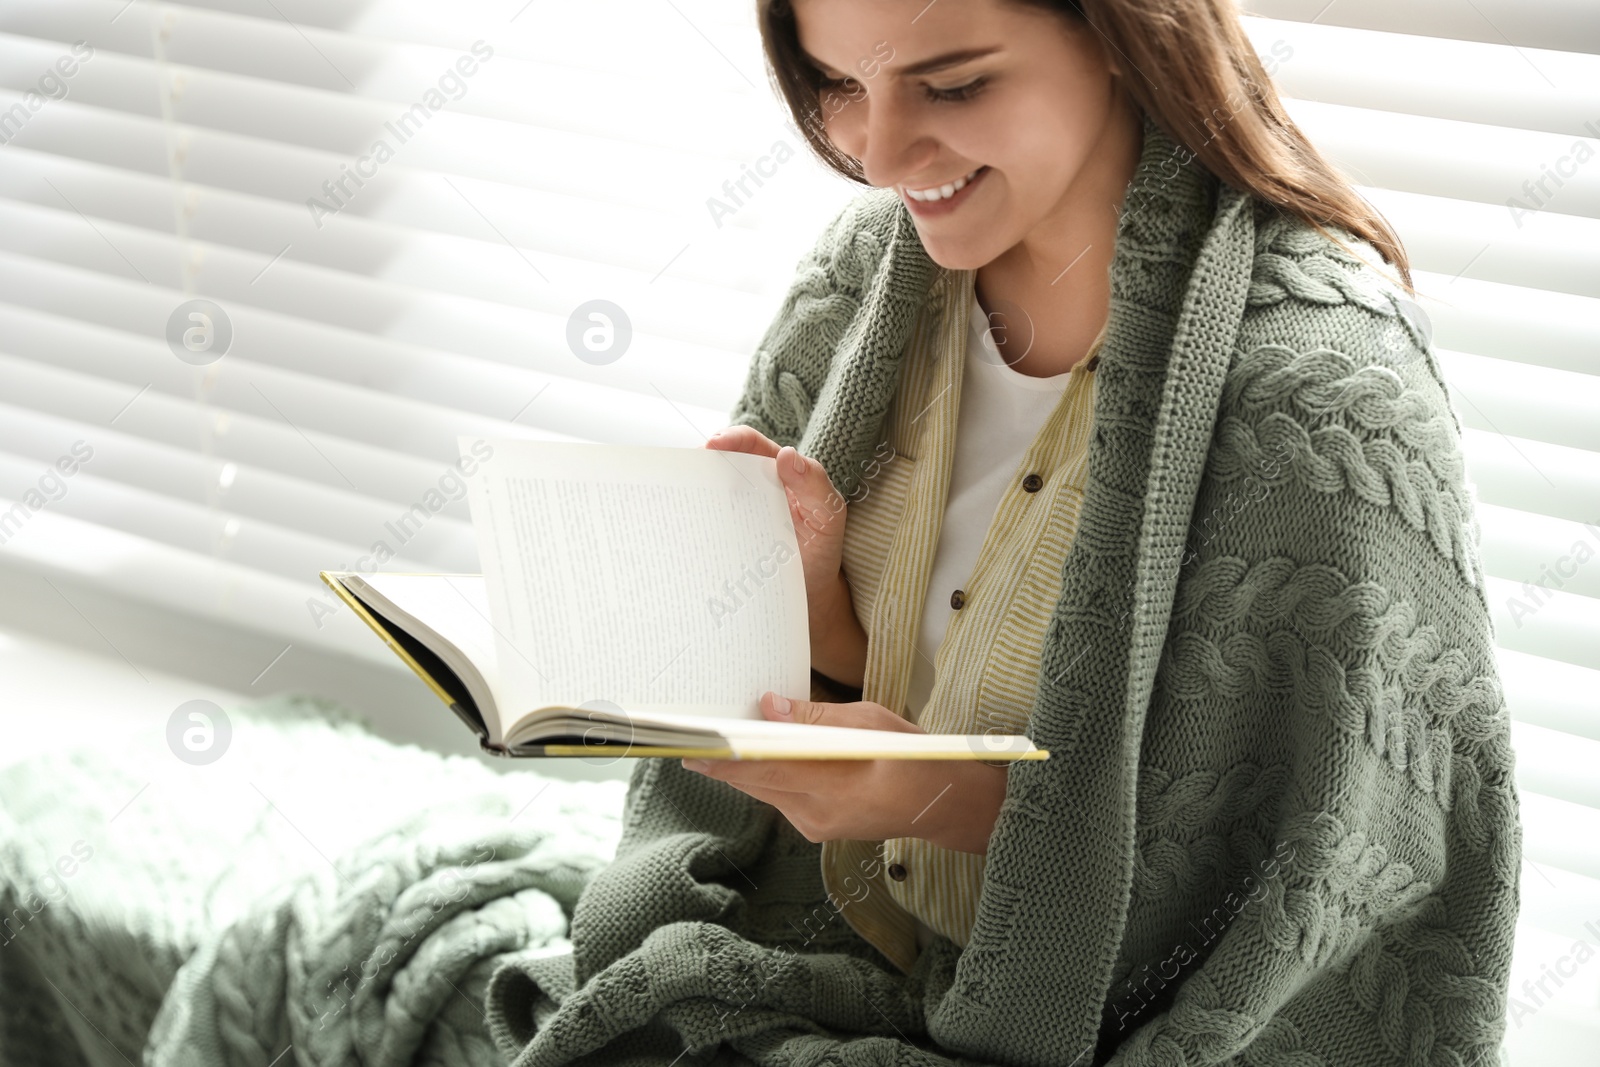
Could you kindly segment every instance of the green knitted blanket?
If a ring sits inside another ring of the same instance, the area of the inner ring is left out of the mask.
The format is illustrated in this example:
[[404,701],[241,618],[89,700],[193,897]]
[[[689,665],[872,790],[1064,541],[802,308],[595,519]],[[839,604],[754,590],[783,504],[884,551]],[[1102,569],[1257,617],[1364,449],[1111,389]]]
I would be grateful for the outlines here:
[[[148,1035],[148,1066],[311,1064],[902,1067],[1233,1064],[1260,1067],[1492,1065],[1502,1031],[1521,851],[1512,759],[1456,418],[1426,334],[1389,285],[1325,238],[1218,183],[1152,124],[1119,227],[1083,509],[1051,622],[1028,732],[1053,758],[1013,766],[988,855],[975,927],[964,950],[938,936],[905,975],[852,931],[822,889],[819,852],[769,807],[669,760],[639,760],[626,793],[509,774],[379,743],[280,704],[270,728],[243,714],[227,760],[151,782],[125,751],[60,755],[0,774],[0,902],[9,914],[68,857],[77,873],[0,948],[0,1058],[6,1065],[131,1063]],[[949,293],[894,194],[874,190],[843,210],[807,257],[757,352],[733,418],[820,459],[842,494],[866,488],[910,328],[920,307]]]
[[[708,1064],[1065,1067],[1069,1065],[1483,1065],[1497,1063],[1518,894],[1520,835],[1511,752],[1460,432],[1425,326],[1396,288],[1329,239],[1220,183],[1147,120],[1143,155],[1120,218],[1083,511],[1050,626],[1028,732],[1053,758],[1014,766],[990,846],[975,927],[964,951],[939,937],[903,975],[854,933],[824,895],[818,853],[767,806],[666,760],[635,767],[616,861],[588,883],[574,910],[571,954],[505,962],[489,981],[488,1021],[497,1044],[516,1066]],[[925,301],[947,299],[948,287],[893,192],[877,189],[850,203],[807,256],[756,353],[733,418],[822,461],[841,494],[866,490],[910,327]]]
[[523,771],[500,776],[475,761],[384,742],[339,708],[313,700],[276,698],[228,711],[233,736],[221,759],[202,767],[179,762],[162,737],[135,737],[59,752],[0,771],[0,1063],[7,1067],[221,1067],[367,1064],[487,1067],[501,1062],[481,1010],[488,977],[502,961],[566,949],[569,912],[584,882],[611,858],[620,830],[623,783],[566,782]]

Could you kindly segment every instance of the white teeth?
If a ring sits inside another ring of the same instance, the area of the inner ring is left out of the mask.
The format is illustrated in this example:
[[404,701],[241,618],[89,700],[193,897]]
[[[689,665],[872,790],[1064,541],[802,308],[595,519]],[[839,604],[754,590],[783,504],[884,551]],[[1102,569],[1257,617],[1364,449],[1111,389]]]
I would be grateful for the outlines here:
[[922,190],[918,190],[902,187],[907,195],[912,199],[921,202],[937,201],[951,197],[973,179],[982,168],[981,167],[951,183]]

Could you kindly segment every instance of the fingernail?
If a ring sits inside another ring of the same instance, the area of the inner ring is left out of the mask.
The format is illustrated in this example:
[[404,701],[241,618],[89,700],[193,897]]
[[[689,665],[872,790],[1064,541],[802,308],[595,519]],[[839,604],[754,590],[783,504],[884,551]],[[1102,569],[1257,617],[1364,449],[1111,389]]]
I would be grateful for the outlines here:
[[695,759],[683,759],[682,766],[686,769],[693,771],[701,771],[705,770],[708,764],[705,760]]
[[712,440],[718,438],[722,436],[722,431],[717,431],[719,432],[714,432],[711,436]]
[[798,473],[805,473],[807,467],[805,457],[796,450],[793,459],[793,464],[794,470]]
[[780,695],[774,694],[772,702],[774,713],[781,718],[790,718],[791,714],[791,704],[789,699]]

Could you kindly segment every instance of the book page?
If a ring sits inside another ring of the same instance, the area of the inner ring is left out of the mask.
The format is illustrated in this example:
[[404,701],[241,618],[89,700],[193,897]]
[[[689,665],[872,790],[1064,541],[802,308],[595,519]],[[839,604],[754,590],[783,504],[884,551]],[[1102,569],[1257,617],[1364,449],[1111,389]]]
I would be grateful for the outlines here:
[[1004,758],[1037,750],[1029,738],[1022,735],[965,735],[867,729],[764,720],[735,722],[679,713],[641,716],[640,722],[718,732],[737,749],[775,753],[790,748],[849,753],[915,754],[933,752],[970,755],[974,759]]
[[810,693],[810,649],[804,578],[787,500],[772,459],[706,449],[497,440],[468,489],[495,632],[506,719],[539,706],[611,704],[632,712],[677,711],[723,718],[760,719],[758,697],[767,689],[803,698]]
[[[617,758],[628,755],[652,755],[647,750],[658,746],[682,751],[674,754],[692,754],[694,750],[731,749],[735,759],[956,759],[994,761],[1048,758],[1048,753],[1020,735],[962,735],[851,728],[760,720],[738,720],[659,712],[633,715],[615,730],[607,720],[581,715],[542,717],[535,721],[557,747],[573,745],[584,751],[556,753],[563,755],[595,755],[600,742],[609,742]],[[513,739],[535,745],[541,740],[537,735]]]

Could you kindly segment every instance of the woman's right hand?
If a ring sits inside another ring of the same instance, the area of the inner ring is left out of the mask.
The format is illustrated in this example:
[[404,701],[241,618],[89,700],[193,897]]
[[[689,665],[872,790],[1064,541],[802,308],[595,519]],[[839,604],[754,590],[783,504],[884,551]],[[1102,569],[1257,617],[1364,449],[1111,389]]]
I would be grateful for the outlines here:
[[753,428],[735,424],[712,436],[704,447],[725,451],[741,452],[774,458],[780,480],[785,488],[800,553],[809,603],[816,609],[831,609],[838,595],[842,574],[842,551],[846,518],[846,501],[834,488],[822,464],[806,457],[790,446],[780,446]]
[[705,447],[772,457],[787,495],[802,564],[807,597],[812,666],[827,677],[848,686],[861,687],[864,678],[868,638],[855,613],[850,588],[841,567],[847,502],[835,489],[821,463],[801,455],[795,448],[778,445],[753,428],[734,424],[707,440]]

